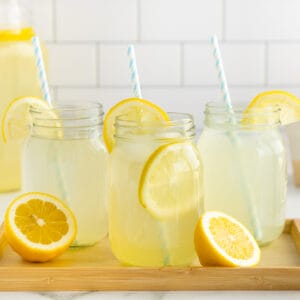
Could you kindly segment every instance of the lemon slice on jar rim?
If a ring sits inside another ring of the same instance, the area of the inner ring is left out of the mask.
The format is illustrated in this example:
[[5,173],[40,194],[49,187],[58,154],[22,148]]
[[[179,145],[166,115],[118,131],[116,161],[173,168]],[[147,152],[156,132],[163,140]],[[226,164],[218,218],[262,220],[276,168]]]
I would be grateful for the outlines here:
[[252,112],[254,116],[253,119],[255,123],[260,121],[264,121],[265,116],[261,115],[256,117],[254,112],[259,110],[257,109],[266,109],[274,107],[275,109],[279,109],[280,119],[280,124],[285,125],[299,121],[300,121],[300,101],[297,97],[292,94],[285,91],[277,90],[263,92],[257,95],[250,103],[245,111],[246,114]]
[[33,107],[39,110],[43,111],[43,114],[47,114],[46,118],[53,119],[57,119],[57,114],[53,111],[49,105],[45,100],[35,97],[21,97],[15,99],[9,103],[10,104],[6,107],[2,116],[1,127],[1,131],[2,139],[5,143],[13,139],[23,139],[29,135],[30,130],[30,126],[32,122],[30,115],[30,108]]
[[164,120],[168,121],[169,119],[168,114],[161,108],[155,104],[147,100],[138,98],[129,98],[123,100],[119,102],[110,109],[107,113],[104,119],[103,126],[103,138],[107,148],[110,153],[114,146],[115,142],[114,137],[115,129],[114,125],[116,117],[123,115],[127,121],[135,121],[140,123],[147,122]]

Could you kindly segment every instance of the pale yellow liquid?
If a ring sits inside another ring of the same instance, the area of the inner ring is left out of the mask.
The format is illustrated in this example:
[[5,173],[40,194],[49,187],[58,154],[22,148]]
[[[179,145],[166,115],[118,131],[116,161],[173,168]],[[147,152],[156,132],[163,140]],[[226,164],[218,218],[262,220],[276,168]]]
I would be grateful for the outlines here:
[[[34,96],[41,97],[41,93],[39,83],[37,72],[35,65],[34,53],[30,41],[18,41],[4,42],[0,40],[0,115],[1,121],[4,110],[11,101],[18,97],[27,96]],[[6,145],[0,138],[0,192],[4,192],[19,189],[21,186],[21,164],[20,160],[21,156],[21,141],[9,141]]]
[[249,228],[261,245],[267,244],[279,236],[282,231],[285,220],[286,182],[287,184],[286,171],[286,160],[284,147],[279,132],[275,129],[255,131],[251,130],[237,131],[233,132],[222,130],[215,130],[211,128],[206,128],[200,138],[198,145],[204,165],[204,183],[205,199],[204,204],[205,210],[215,210],[222,211],[238,219]]
[[30,137],[24,146],[23,157],[23,187],[24,191],[35,191],[53,194],[63,200],[71,209],[75,215],[77,221],[78,229],[77,237],[73,245],[92,245],[106,236],[108,228],[107,221],[108,167],[108,155],[102,143],[98,137],[87,139],[67,139],[63,140],[55,139],[49,139],[37,137]]
[[109,236],[112,250],[114,254],[121,262],[125,264],[141,266],[190,265],[195,257],[193,235],[195,227],[199,214],[202,210],[202,183],[200,179],[201,175],[198,168],[195,167],[194,174],[195,187],[189,198],[184,200],[193,202],[192,208],[187,213],[180,213],[167,220],[159,220],[152,216],[140,203],[138,196],[138,191],[140,176],[145,163],[149,156],[158,146],[158,144],[148,140],[139,140],[127,142],[119,142],[114,149],[111,155],[111,185],[110,194],[109,223]]

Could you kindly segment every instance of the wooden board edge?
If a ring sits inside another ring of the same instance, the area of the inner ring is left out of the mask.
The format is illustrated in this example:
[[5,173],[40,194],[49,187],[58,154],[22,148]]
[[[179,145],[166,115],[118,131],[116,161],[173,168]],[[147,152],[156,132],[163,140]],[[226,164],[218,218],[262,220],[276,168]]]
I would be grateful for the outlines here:
[[7,245],[7,241],[4,234],[4,226],[3,222],[0,226],[0,257],[2,256],[3,252],[5,249]]
[[295,219],[292,221],[291,228],[291,235],[293,239],[298,252],[300,255],[300,219]]
[[110,269],[84,268],[75,273],[72,270],[64,268],[59,270],[51,268],[44,270],[41,268],[33,268],[30,276],[26,278],[24,271],[13,269],[2,270],[0,273],[1,280],[0,285],[0,291],[57,291],[61,290],[70,291],[146,291],[190,291],[213,290],[300,290],[300,268],[205,268],[198,267],[194,268],[170,268],[160,269],[159,275],[151,269],[146,269],[141,272],[136,272],[135,267],[130,270]]
[[292,219],[286,219],[283,231],[283,233],[287,233],[290,234],[291,232],[292,225],[294,220]]

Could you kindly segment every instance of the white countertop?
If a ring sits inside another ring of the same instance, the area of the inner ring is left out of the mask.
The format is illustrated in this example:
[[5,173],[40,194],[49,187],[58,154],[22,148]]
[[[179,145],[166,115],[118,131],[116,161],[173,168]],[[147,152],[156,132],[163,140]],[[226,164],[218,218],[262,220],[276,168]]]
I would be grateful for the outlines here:
[[[182,292],[65,292],[0,292],[0,300],[44,300],[51,299],[64,300],[73,299],[86,300],[103,299],[114,300],[121,299],[164,300],[177,300],[181,299],[188,300],[200,299],[211,300],[227,300],[243,299],[264,300],[267,298],[271,299],[294,300],[300,300],[300,291],[217,291]],[[287,203],[287,218],[300,218],[300,189],[293,186],[290,179],[289,181]],[[14,194],[8,194],[4,195],[0,195],[0,218],[2,218],[6,207],[9,202],[14,196]]]

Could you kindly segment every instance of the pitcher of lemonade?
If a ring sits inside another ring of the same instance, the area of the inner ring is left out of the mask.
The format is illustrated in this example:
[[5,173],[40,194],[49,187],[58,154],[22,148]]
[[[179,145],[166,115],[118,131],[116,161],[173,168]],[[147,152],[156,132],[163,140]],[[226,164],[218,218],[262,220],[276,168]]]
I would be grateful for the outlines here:
[[[34,35],[34,30],[28,25],[26,11],[16,0],[0,0],[0,116],[1,120],[5,107],[16,98],[24,96],[32,96],[41,97],[41,93],[39,84],[38,75],[35,65],[35,61],[33,48],[31,44],[31,39]],[[21,152],[21,140],[14,139],[5,143],[0,139],[0,192],[16,190],[21,187],[21,166],[20,162]]]

